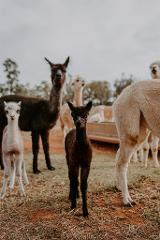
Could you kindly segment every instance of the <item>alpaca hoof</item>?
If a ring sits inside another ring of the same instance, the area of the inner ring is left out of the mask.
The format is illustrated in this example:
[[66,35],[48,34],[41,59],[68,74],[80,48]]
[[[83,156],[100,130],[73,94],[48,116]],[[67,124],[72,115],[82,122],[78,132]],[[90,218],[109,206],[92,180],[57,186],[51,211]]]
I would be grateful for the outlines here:
[[51,166],[47,168],[49,169],[47,170],[54,171],[55,169],[55,167]]
[[114,191],[117,192],[121,192],[120,186],[115,185],[117,186],[114,187]]
[[41,171],[37,169],[35,170],[32,171],[34,172],[32,173],[37,174],[41,173]]
[[72,204],[71,206],[71,210],[75,209],[76,208],[76,204]]
[[20,197],[24,197],[25,199],[26,195],[25,193],[24,193],[20,193]]
[[129,203],[124,204],[124,207],[128,208],[132,207],[132,205],[129,201]]
[[88,211],[84,211],[86,212],[83,212],[83,217],[88,218],[89,216],[89,215]]
[[29,185],[29,181],[24,181],[25,186],[26,185]]
[[136,205],[136,202],[132,201],[133,202],[129,202],[125,204],[124,203],[124,207],[128,207],[126,208],[132,207]]
[[133,201],[130,203],[134,206],[137,205],[135,201]]

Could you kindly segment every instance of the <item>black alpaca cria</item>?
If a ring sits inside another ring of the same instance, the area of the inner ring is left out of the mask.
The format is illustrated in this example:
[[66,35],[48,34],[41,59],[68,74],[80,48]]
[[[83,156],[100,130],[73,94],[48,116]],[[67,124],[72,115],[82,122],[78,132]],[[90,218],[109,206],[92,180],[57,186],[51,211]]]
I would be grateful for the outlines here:
[[71,209],[77,208],[76,207],[76,198],[79,197],[79,193],[78,189],[79,183],[78,179],[79,173],[79,169],[81,169],[80,176],[80,185],[82,196],[83,212],[83,216],[86,217],[88,216],[87,199],[87,181],[90,170],[90,166],[92,158],[92,150],[90,141],[86,133],[86,127],[87,117],[92,106],[92,102],[90,102],[85,106],[77,107],[73,106],[73,104],[69,102],[68,103],[69,107],[71,111],[71,115],[72,115],[76,129],[72,129],[66,136],[65,141],[65,145],[66,157],[68,168],[68,172],[70,183],[70,189],[69,198],[71,201]]
[[22,131],[31,131],[32,139],[33,163],[33,173],[39,173],[38,167],[38,163],[37,159],[39,150],[39,138],[41,137],[47,167],[50,171],[55,169],[51,164],[49,152],[49,130],[55,126],[57,120],[59,115],[60,105],[60,98],[61,90],[65,80],[66,71],[69,61],[69,56],[63,64],[54,64],[45,58],[45,60],[49,63],[51,70],[51,75],[52,87],[49,100],[42,99],[40,98],[26,97],[18,95],[11,95],[5,96],[0,98],[0,163],[2,170],[3,168],[2,158],[1,151],[1,144],[2,140],[3,130],[7,123],[7,121],[4,110],[4,106],[3,102],[13,101],[16,102],[21,101],[22,103],[21,108],[21,112],[19,120],[19,126]]

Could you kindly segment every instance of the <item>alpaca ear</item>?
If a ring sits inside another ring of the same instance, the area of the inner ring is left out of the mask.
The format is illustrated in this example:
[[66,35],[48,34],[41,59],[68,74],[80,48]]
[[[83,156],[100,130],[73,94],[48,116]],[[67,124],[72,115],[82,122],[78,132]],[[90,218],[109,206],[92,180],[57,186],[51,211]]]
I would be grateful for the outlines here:
[[86,106],[87,111],[90,111],[92,107],[92,101],[89,101]]
[[68,57],[64,63],[63,65],[67,68],[68,64],[70,60],[70,57]]
[[74,107],[72,103],[68,101],[67,103],[71,111],[73,111]]
[[4,106],[6,109],[7,106],[7,102],[5,100],[4,102]]
[[21,107],[21,103],[23,102],[19,101],[18,104],[19,107]]
[[44,59],[48,62],[51,67],[54,65],[52,62],[45,57]]

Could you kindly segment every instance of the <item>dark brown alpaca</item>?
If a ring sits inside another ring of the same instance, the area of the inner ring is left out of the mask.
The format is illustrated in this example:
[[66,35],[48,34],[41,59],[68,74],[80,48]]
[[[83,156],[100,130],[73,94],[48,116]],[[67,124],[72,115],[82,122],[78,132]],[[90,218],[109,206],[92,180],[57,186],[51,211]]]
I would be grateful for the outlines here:
[[49,152],[49,130],[55,125],[59,115],[60,99],[61,90],[65,80],[66,71],[69,61],[69,56],[63,64],[54,64],[45,58],[45,60],[49,63],[51,70],[51,75],[52,87],[49,100],[46,100],[39,98],[26,97],[17,95],[13,95],[5,96],[0,98],[0,160],[1,168],[3,169],[1,154],[1,148],[2,136],[3,130],[7,122],[4,111],[4,101],[22,101],[20,118],[19,119],[19,125],[21,130],[26,131],[31,131],[32,139],[33,163],[33,173],[39,173],[37,160],[39,149],[39,139],[41,136],[44,151],[47,168],[50,170],[54,170],[55,169],[51,164]]
[[78,179],[79,173],[79,169],[81,169],[80,178],[80,185],[82,196],[83,212],[83,216],[86,217],[88,216],[87,199],[87,181],[90,169],[90,166],[92,158],[92,150],[90,141],[87,136],[86,131],[86,127],[87,117],[92,106],[92,102],[90,102],[85,106],[77,107],[73,106],[73,104],[69,102],[68,103],[69,107],[71,111],[71,115],[72,115],[76,129],[72,129],[66,136],[65,141],[65,145],[66,157],[68,168],[68,172],[70,183],[70,189],[69,198],[71,201],[71,209],[77,208],[76,207],[76,199],[79,195],[78,188],[79,183]]

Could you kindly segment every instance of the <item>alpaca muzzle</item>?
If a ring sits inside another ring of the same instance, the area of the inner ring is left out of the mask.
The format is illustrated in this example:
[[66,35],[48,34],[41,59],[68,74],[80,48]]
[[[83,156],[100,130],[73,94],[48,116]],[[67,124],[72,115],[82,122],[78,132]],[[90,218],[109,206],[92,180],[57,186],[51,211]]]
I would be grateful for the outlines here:
[[11,120],[14,120],[15,118],[15,116],[10,116]]
[[157,72],[155,68],[153,68],[152,71],[153,74],[157,74],[155,73]]

